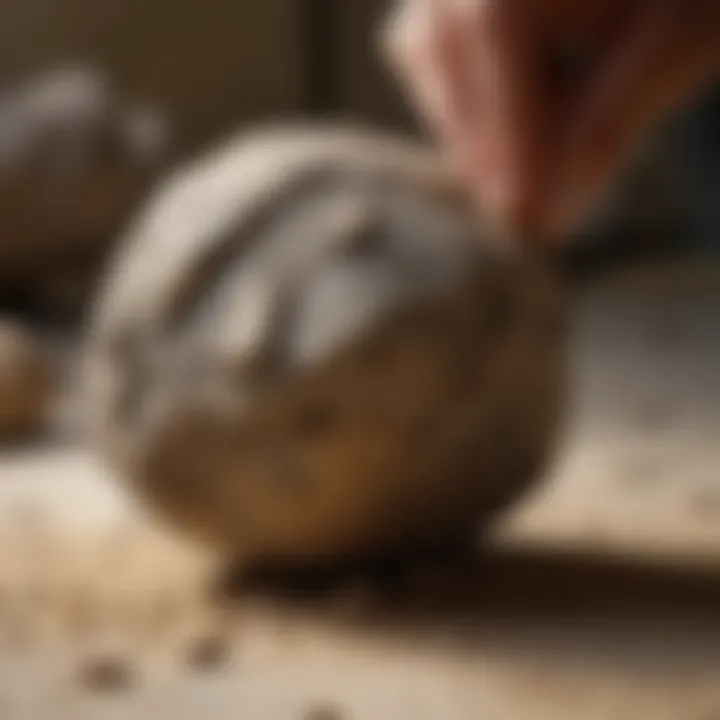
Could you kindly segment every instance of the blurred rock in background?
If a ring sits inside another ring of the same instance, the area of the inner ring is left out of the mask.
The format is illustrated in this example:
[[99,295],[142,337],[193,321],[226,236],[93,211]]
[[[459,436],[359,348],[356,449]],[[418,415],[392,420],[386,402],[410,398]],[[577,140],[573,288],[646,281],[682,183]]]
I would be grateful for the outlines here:
[[131,106],[116,97],[109,82],[91,68],[77,67],[53,70],[10,89],[0,97],[0,287],[5,298],[25,299],[72,312],[89,288],[89,277],[109,250],[114,237],[152,185],[164,163],[167,140],[165,121],[151,108]]
[[24,0],[0,5],[0,84],[14,84],[52,68],[73,63],[89,63],[107,76],[120,97],[154,103],[172,121],[176,152],[185,152],[240,124],[300,110],[302,103],[304,67],[302,58],[305,0],[264,0],[260,2],[239,2],[235,0],[77,0]]

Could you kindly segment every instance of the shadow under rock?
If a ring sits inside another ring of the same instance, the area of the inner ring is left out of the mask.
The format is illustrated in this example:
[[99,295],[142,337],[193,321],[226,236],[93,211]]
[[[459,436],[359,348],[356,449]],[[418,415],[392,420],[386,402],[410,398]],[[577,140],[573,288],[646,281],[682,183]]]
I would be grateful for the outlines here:
[[586,664],[605,663],[616,669],[670,668],[720,672],[720,570],[689,565],[633,562],[606,555],[529,549],[525,550],[490,550],[476,556],[399,566],[391,563],[301,575],[242,578],[238,570],[229,572],[215,590],[221,602],[240,602],[251,598],[304,619],[398,640],[424,643],[456,653],[488,653],[515,658],[521,656],[543,662],[561,661]]

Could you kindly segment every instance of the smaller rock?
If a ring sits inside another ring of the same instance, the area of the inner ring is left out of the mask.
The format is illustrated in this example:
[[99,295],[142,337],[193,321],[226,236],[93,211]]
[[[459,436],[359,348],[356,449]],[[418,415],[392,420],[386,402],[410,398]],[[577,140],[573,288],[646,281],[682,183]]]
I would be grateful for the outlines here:
[[230,657],[230,644],[227,639],[219,635],[214,634],[200,637],[195,639],[188,648],[186,657],[188,666],[193,670],[206,672],[218,670],[226,664]]
[[28,436],[40,431],[47,417],[53,389],[52,374],[49,362],[37,339],[29,329],[13,321],[0,319],[0,441]]
[[132,669],[127,661],[120,656],[112,655],[97,655],[86,660],[79,669],[78,678],[80,683],[85,689],[104,692],[111,691],[115,692],[128,689],[132,683],[133,677]]
[[343,720],[344,715],[338,708],[330,705],[317,705],[313,707],[304,715],[303,720]]
[[110,254],[117,231],[127,223],[168,161],[169,135],[165,119],[155,107],[145,107],[122,95],[108,78],[92,66],[72,66],[44,72],[12,87],[0,88],[0,293],[4,301],[41,315],[48,311],[56,318],[78,320],[91,299],[94,278]]

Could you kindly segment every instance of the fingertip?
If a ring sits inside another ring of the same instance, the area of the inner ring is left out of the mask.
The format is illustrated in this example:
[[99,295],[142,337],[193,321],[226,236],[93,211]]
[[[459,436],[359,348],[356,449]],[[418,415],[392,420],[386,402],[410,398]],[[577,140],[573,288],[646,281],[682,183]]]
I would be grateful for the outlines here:
[[406,0],[405,2],[394,3],[391,9],[381,21],[376,36],[376,40],[381,56],[394,72],[405,74],[412,71],[422,57],[426,55],[430,40],[427,10],[414,5]]

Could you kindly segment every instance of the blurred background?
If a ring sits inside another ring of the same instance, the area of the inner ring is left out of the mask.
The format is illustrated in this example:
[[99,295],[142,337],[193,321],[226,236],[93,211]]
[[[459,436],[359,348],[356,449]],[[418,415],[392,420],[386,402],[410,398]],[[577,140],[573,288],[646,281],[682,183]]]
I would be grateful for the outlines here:
[[[5,0],[0,5],[0,407],[10,408],[24,382],[35,390],[18,402],[34,432],[0,443],[0,720],[107,717],[158,718],[340,718],[535,719],[708,720],[720,717],[720,390],[720,220],[720,92],[712,92],[656,132],[633,172],[618,187],[606,215],[567,256],[590,272],[602,270],[602,282],[581,284],[573,298],[568,444],[541,493],[509,519],[498,535],[499,551],[478,568],[397,582],[377,595],[353,583],[319,604],[244,604],[241,620],[216,617],[195,588],[208,573],[209,563],[132,513],[109,476],[62,429],[78,400],[67,390],[47,430],[48,363],[73,385],[81,320],[115,235],[164,172],[238,129],[291,118],[336,117],[417,134],[418,130],[376,53],[374,34],[385,0]],[[82,68],[103,78],[114,98],[109,112],[92,81],[52,94],[40,80],[64,68]],[[69,677],[52,669],[57,653],[71,658]],[[27,164],[36,145],[57,165]],[[98,688],[116,698],[117,706],[93,705]]]

